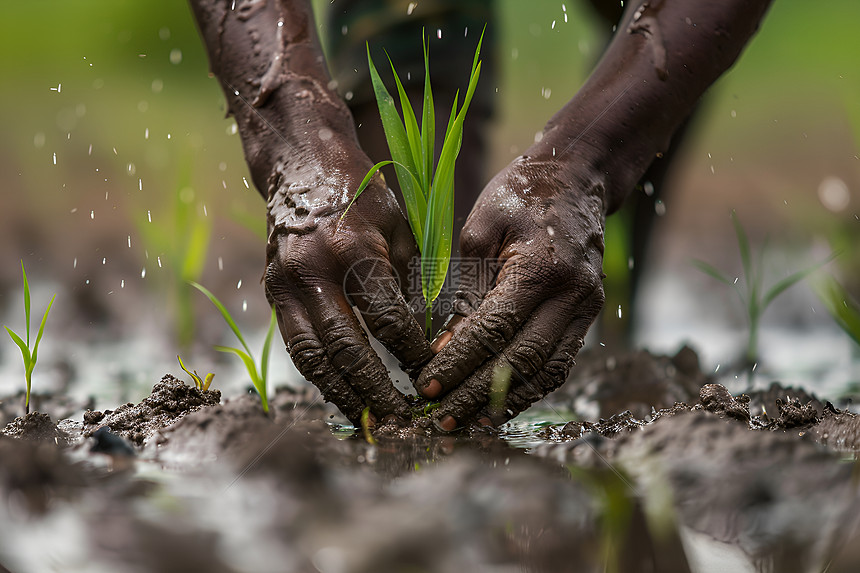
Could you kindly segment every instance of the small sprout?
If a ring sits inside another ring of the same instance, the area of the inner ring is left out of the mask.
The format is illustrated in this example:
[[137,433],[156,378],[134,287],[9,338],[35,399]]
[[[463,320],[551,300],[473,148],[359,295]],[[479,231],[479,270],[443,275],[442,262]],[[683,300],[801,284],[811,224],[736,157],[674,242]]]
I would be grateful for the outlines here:
[[428,44],[426,37],[422,39],[425,70],[422,117],[420,128],[406,92],[390,59],[401,106],[402,118],[378,73],[367,47],[368,61],[372,83],[392,160],[380,162],[373,166],[364,178],[342,216],[341,221],[352,205],[382,167],[393,163],[406,207],[408,220],[421,256],[422,293],[426,304],[426,329],[428,336],[432,331],[432,304],[441,291],[449,267],[453,227],[454,168],[461,146],[465,116],[475,91],[481,70],[480,51],[483,35],[483,31],[474,56],[467,90],[462,107],[457,111],[459,93],[455,96],[438,161],[434,157],[435,135],[435,113],[430,80]]
[[214,377],[214,373],[208,373],[202,380],[196,370],[192,372],[184,366],[180,355],[177,356],[180,366],[193,380],[195,387],[199,390],[204,391],[208,391]]
[[489,409],[490,415],[494,418],[505,418],[504,407],[505,403],[510,386],[510,382],[512,374],[512,369],[508,364],[500,365],[495,368],[492,376],[490,393],[489,394]]
[[370,408],[368,405],[362,412],[360,421],[364,438],[371,445],[376,445],[377,443],[374,437],[373,437],[370,425]]
[[48,315],[54,301],[56,295],[52,296],[43,317],[32,350],[30,347],[30,291],[26,272],[22,260],[21,264],[24,288],[24,304],[26,327],[25,325],[26,341],[7,326],[5,327],[9,335],[21,351],[25,368],[26,389],[25,400],[25,412],[29,415],[29,405],[31,390],[31,384],[32,374],[37,361],[38,348],[41,340]]
[[[763,283],[764,275],[763,267],[764,247],[759,252],[758,261],[754,264],[748,237],[735,212],[732,210],[731,216],[737,240],[743,271],[743,285],[739,285],[736,277],[721,271],[712,265],[700,260],[694,260],[693,263],[699,270],[717,280],[735,289],[741,302],[745,309],[749,326],[749,331],[745,359],[748,365],[757,364],[758,352],[758,333],[761,316],[777,296],[804,279],[835,258],[836,254],[833,254],[823,261],[787,276],[765,291]],[[753,376],[753,371],[749,371],[749,378]]]
[[217,308],[241,344],[243,349],[221,346],[214,347],[217,351],[235,354],[242,360],[254,386],[261,398],[263,410],[268,413],[269,409],[267,394],[268,366],[268,360],[276,322],[275,310],[272,311],[268,329],[263,346],[259,371],[252,354],[236,323],[225,307],[217,297],[202,285],[192,281],[190,284],[205,295]]
[[814,286],[819,297],[825,304],[828,311],[839,326],[856,344],[860,345],[860,305],[853,299],[845,288],[835,279],[831,277],[821,281]]

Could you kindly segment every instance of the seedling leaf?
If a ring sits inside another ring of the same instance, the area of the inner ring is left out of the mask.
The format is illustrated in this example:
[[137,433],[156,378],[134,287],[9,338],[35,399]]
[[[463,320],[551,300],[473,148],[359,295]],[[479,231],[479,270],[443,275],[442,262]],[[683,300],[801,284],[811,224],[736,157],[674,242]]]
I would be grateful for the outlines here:
[[732,286],[734,282],[715,267],[701,260],[695,259],[691,263],[704,273],[719,281]]
[[834,259],[837,254],[832,254],[828,258],[805,269],[794,273],[775,284],[765,295],[762,302],[762,308],[766,308],[777,296],[792,286],[801,281]]
[[268,365],[271,346],[276,323],[276,312],[273,307],[269,325],[263,346],[261,360],[261,379],[264,385],[265,385],[268,378]]
[[237,325],[226,308],[217,297],[207,289],[201,285],[193,281],[189,281],[190,284],[204,294],[213,304],[219,311],[245,350],[248,355],[252,355],[250,349],[246,343]]

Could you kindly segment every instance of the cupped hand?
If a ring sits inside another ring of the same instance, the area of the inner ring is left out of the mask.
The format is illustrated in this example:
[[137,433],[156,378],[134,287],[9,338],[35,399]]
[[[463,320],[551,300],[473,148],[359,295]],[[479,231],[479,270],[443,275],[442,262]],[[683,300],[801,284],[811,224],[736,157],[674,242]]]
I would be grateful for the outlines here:
[[433,414],[437,426],[446,432],[471,422],[496,425],[512,418],[564,382],[587,332],[603,305],[602,271],[604,198],[602,186],[595,180],[588,180],[550,158],[544,159],[522,156],[510,164],[487,185],[466,222],[460,239],[461,255],[466,260],[482,259],[477,272],[462,276],[451,319],[431,347],[436,354],[414,383],[420,395],[442,401]]
[[429,345],[404,296],[409,261],[418,253],[407,222],[391,192],[377,176],[342,219],[343,212],[371,163],[355,144],[343,144],[336,169],[329,165],[329,173],[296,162],[278,166],[270,186],[266,282],[267,295],[277,312],[278,323],[289,354],[300,373],[317,386],[326,400],[334,403],[349,420],[358,425],[364,409],[370,407],[371,422],[393,415],[406,419],[410,413],[405,397],[395,388],[382,361],[370,346],[369,340],[351,306],[357,307],[368,329],[401,363],[402,368],[414,377],[431,356]]

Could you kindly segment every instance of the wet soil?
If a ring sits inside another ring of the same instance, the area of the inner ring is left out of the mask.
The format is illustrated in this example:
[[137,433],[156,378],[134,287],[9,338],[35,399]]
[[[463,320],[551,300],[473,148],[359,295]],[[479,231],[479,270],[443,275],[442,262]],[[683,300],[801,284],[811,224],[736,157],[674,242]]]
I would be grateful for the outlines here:
[[0,571],[77,571],[295,571],[300,572],[441,571],[787,571],[856,571],[860,561],[855,545],[860,517],[854,457],[860,446],[859,418],[802,390],[772,385],[767,391],[736,395],[699,373],[692,350],[670,357],[638,353],[588,365],[551,401],[573,404],[600,415],[531,429],[539,445],[528,450],[512,447],[506,434],[513,429],[473,428],[443,436],[421,420],[406,429],[390,424],[377,427],[371,444],[362,433],[333,423],[331,410],[313,389],[280,389],[272,396],[270,413],[263,413],[259,399],[249,394],[221,399],[219,392],[201,392],[166,375],[143,401],[57,423],[37,412],[13,421],[0,434]]

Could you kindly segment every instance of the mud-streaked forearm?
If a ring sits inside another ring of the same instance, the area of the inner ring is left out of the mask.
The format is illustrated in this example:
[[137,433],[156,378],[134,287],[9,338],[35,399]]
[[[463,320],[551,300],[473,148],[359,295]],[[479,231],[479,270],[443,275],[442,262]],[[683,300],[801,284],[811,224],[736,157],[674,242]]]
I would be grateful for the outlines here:
[[604,192],[604,210],[607,215],[616,210],[654,159],[666,151],[674,133],[690,113],[701,96],[734,62],[758,28],[771,0],[726,0],[718,2],[704,2],[696,0],[641,0],[629,4],[608,49],[583,87],[546,125],[543,139],[526,152],[531,156],[557,163],[561,169],[587,178]]
[[305,179],[304,185],[314,187],[315,173],[329,172],[346,155],[353,155],[358,146],[351,114],[330,85],[331,81],[315,29],[313,14],[309,0],[189,0],[209,57],[211,71],[220,83],[225,94],[229,114],[235,117],[253,180],[258,190],[266,198],[292,180]]

